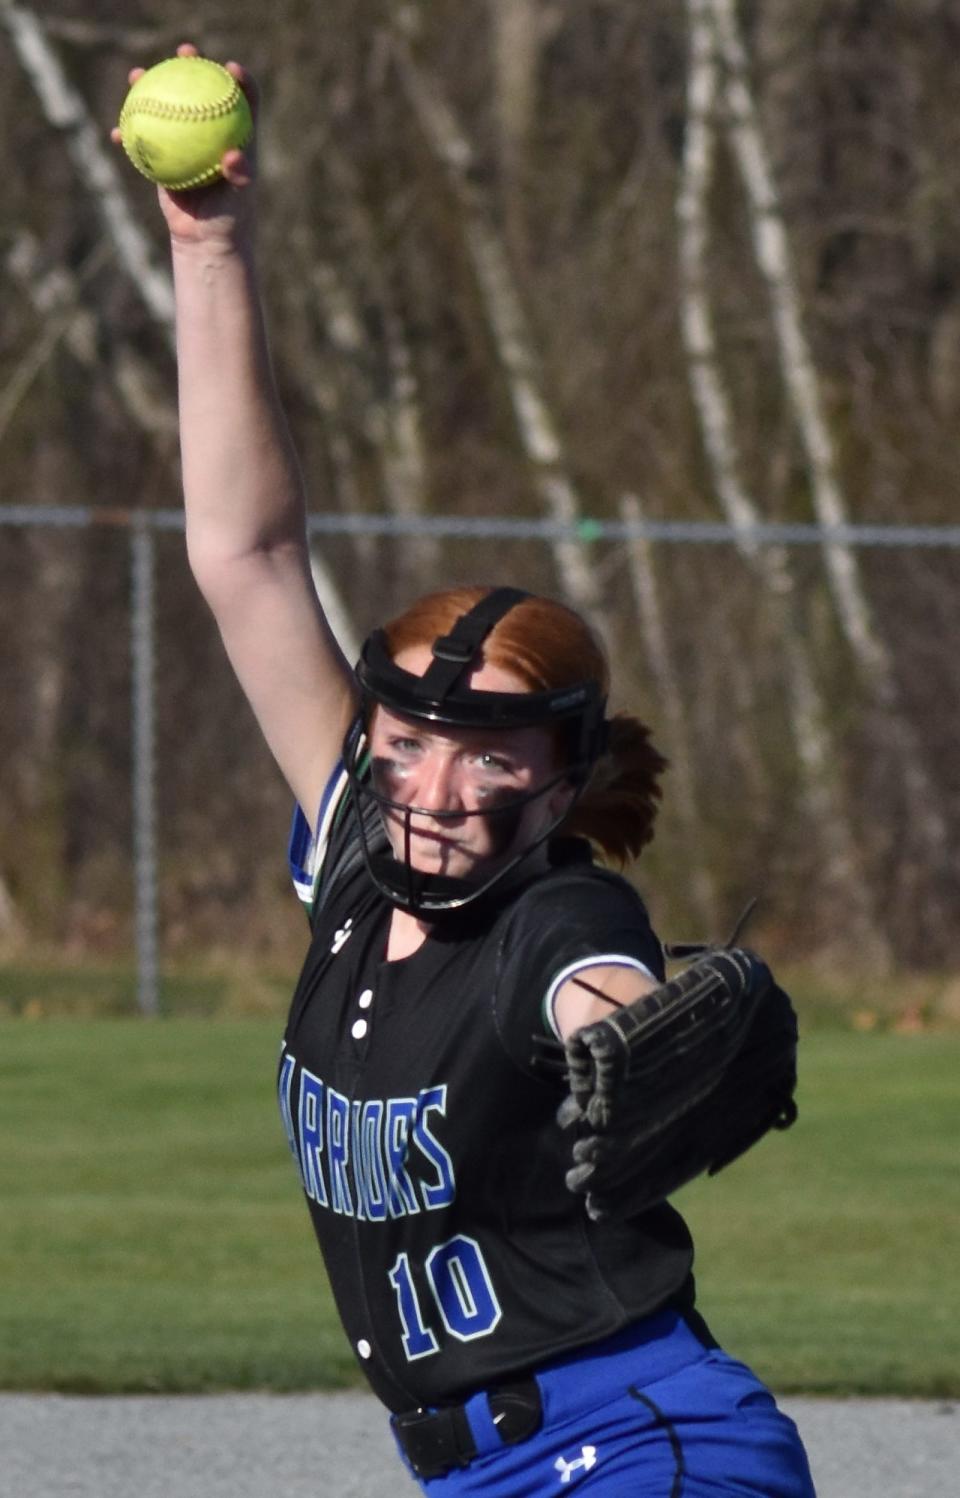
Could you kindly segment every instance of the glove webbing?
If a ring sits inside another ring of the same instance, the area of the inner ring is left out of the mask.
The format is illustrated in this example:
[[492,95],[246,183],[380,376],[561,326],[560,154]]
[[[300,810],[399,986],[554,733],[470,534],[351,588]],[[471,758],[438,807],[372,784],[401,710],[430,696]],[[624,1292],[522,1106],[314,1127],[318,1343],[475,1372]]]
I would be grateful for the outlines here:
[[713,953],[639,1001],[571,1035],[566,1047],[573,1107],[566,1108],[564,1123],[582,1115],[593,1128],[625,1127],[638,1115],[663,1125],[708,1094],[742,1044],[758,1000],[771,982],[768,969],[748,952]]
[[[795,1119],[797,1021],[787,995],[777,987],[765,965],[748,952],[712,953],[652,994],[571,1037],[566,1046],[573,1094],[557,1114],[561,1123],[576,1122],[592,1132],[573,1143],[574,1166],[567,1174],[567,1185],[585,1194],[588,1215],[628,1217],[645,1210],[703,1172],[714,1174],[740,1155],[772,1128],[787,1128]],[[656,1055],[647,1054],[647,1039],[652,1031]],[[643,1046],[642,1064],[632,1048]]]
[[709,1094],[668,1120],[650,1120],[629,1134],[617,1130],[576,1140],[572,1152],[575,1165],[566,1178],[572,1189],[588,1189],[595,1202],[633,1187],[631,1202],[642,1196],[656,1201],[661,1178],[670,1177],[670,1191],[706,1170],[711,1176],[740,1156],[772,1128],[784,1129],[794,1122],[797,1110],[792,1095],[796,1080],[793,1048],[796,1033],[781,1027],[778,1032],[765,1035],[761,1044],[751,1049],[751,1056],[738,1056],[734,1065]]

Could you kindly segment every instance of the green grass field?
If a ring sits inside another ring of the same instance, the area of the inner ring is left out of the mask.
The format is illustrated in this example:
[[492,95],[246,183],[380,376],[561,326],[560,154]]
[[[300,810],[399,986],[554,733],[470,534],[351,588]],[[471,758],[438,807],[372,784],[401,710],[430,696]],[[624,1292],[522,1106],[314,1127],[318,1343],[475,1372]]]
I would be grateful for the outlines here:
[[[72,1019],[0,1020],[0,1388],[97,1391],[319,1388],[359,1381],[332,1307],[273,1099],[273,1066],[281,1025],[274,1019]],[[770,1139],[716,1180],[697,1182],[679,1199],[696,1234],[701,1308],[730,1350],[752,1362],[781,1391],[960,1396],[960,1298],[956,1265],[960,1207],[957,1034],[858,1034],[830,1029],[812,1032],[803,1045],[800,1124],[788,1134]]]

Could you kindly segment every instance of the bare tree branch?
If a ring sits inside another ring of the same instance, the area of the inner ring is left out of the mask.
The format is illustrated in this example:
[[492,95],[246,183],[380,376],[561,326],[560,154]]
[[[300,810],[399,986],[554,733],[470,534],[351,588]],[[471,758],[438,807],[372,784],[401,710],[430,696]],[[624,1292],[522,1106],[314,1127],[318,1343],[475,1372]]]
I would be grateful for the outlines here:
[[[403,324],[380,277],[380,302],[390,387],[385,395],[377,394],[366,381],[356,403],[362,415],[368,441],[380,457],[385,501],[390,512],[406,518],[423,515],[427,476],[420,403],[416,377]],[[348,288],[336,265],[316,258],[311,276],[318,291],[317,306],[332,346],[343,355],[345,361],[358,368],[368,339]],[[435,537],[414,537],[412,549],[415,570],[422,582],[438,576],[439,546]]]
[[[442,167],[457,208],[460,227],[507,386],[517,430],[540,500],[552,518],[572,526],[581,518],[581,504],[568,468],[558,428],[543,390],[531,334],[506,253],[476,184],[471,179],[472,149],[435,81],[415,62],[407,40],[398,26],[394,33],[394,60],[402,86],[432,153]],[[553,548],[562,583],[571,602],[591,619],[608,641],[612,635],[588,552],[578,543],[556,542]]]
[[95,124],[83,99],[70,83],[40,21],[29,7],[17,5],[11,0],[0,0],[0,21],[10,36],[18,59],[37,96],[49,124],[64,134],[71,160],[99,210],[119,261],[143,300],[153,320],[162,328],[172,348],[173,340],[173,294],[169,275],[159,267],[152,245],[130,211],[120,177],[100,129]]
[[[65,134],[68,150],[82,181],[94,197],[123,270],[142,297],[155,325],[162,331],[170,346],[174,347],[172,282],[168,273],[158,269],[150,242],[130,212],[120,177],[81,96],[72,87],[34,12],[9,0],[0,0],[0,19],[9,33],[20,61],[35,90],[50,124]],[[327,568],[314,556],[314,579],[328,617],[339,619],[341,630],[346,629],[347,612]]]
[[121,401],[137,426],[154,439],[170,461],[174,457],[178,426],[174,402],[151,362],[142,356],[131,338],[102,338],[110,353],[107,362],[102,355],[100,317],[91,307],[86,283],[111,259],[110,246],[103,239],[76,274],[64,266],[44,267],[40,244],[28,232],[20,232],[7,258],[5,266],[40,316],[45,317],[49,331],[37,341],[44,346],[56,331],[78,364],[92,373],[99,373],[106,364]]
[[181,39],[182,26],[122,26],[112,22],[99,22],[92,19],[78,19],[50,17],[44,20],[44,28],[49,36],[77,47],[121,49],[131,56],[146,56],[166,48],[172,49]]

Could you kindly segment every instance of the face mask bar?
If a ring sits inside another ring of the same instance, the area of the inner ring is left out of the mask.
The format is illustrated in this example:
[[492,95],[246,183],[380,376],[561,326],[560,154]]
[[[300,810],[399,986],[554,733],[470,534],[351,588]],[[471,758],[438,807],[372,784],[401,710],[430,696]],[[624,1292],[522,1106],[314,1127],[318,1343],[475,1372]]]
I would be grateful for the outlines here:
[[[504,852],[512,843],[524,808],[563,782],[576,780],[577,766],[566,766],[541,785],[514,795],[497,805],[473,809],[441,810],[422,808],[395,800],[376,788],[374,768],[366,763],[364,718],[359,715],[349,730],[343,746],[343,762],[348,778],[364,862],[373,884],[397,907],[415,915],[436,919],[454,913],[487,895],[513,872],[556,831],[565,818],[587,778],[588,766],[569,803],[536,838],[522,847],[483,880],[424,873],[412,867],[413,818],[422,817],[436,823],[482,817],[503,831]],[[372,803],[377,807],[384,827],[391,812],[402,822],[402,857],[396,857],[390,849],[381,852],[372,846],[364,809]]]
[[[459,910],[484,896],[508,876],[555,832],[569,812],[572,801],[538,836],[484,879],[474,880],[421,873],[411,866],[412,818],[423,815],[435,823],[472,816],[485,816],[494,828],[501,822],[505,851],[512,843],[523,807],[568,780],[578,796],[606,743],[605,700],[598,682],[586,682],[550,691],[510,693],[473,690],[465,683],[486,638],[500,618],[530,594],[514,589],[495,589],[457,621],[451,633],[433,642],[432,661],[422,677],[401,669],[390,656],[385,631],[377,630],[366,641],[356,670],[365,706],[345,738],[343,760],[350,783],[364,860],[374,884],[396,907],[433,919]],[[433,724],[480,728],[557,726],[568,741],[568,763],[549,781],[497,805],[447,812],[419,808],[397,801],[378,786],[374,767],[362,773],[366,717],[378,704],[403,715]],[[385,822],[390,815],[402,818],[403,858],[371,850],[364,808],[373,801]]]

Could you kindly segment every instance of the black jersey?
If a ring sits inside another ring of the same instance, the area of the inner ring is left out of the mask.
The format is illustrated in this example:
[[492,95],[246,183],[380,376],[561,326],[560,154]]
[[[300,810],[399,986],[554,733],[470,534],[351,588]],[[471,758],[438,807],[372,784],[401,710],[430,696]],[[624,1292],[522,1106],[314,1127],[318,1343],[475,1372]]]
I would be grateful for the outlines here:
[[420,949],[398,962],[383,958],[392,908],[367,877],[342,779],[332,781],[319,835],[310,850],[302,818],[292,851],[301,896],[311,903],[312,941],[290,1011],[279,1071],[280,1109],[343,1325],[375,1393],[395,1412],[458,1398],[607,1335],[669,1303],[687,1305],[692,1301],[692,1243],[682,1218],[666,1203],[627,1223],[593,1223],[565,1184],[571,1140],[554,1122],[563,1086],[540,1076],[532,1064],[533,1034],[550,1034],[552,996],[567,976],[592,960],[631,965],[662,979],[662,954],[641,901],[625,880],[593,866],[586,844],[568,845],[536,879],[434,926]]

